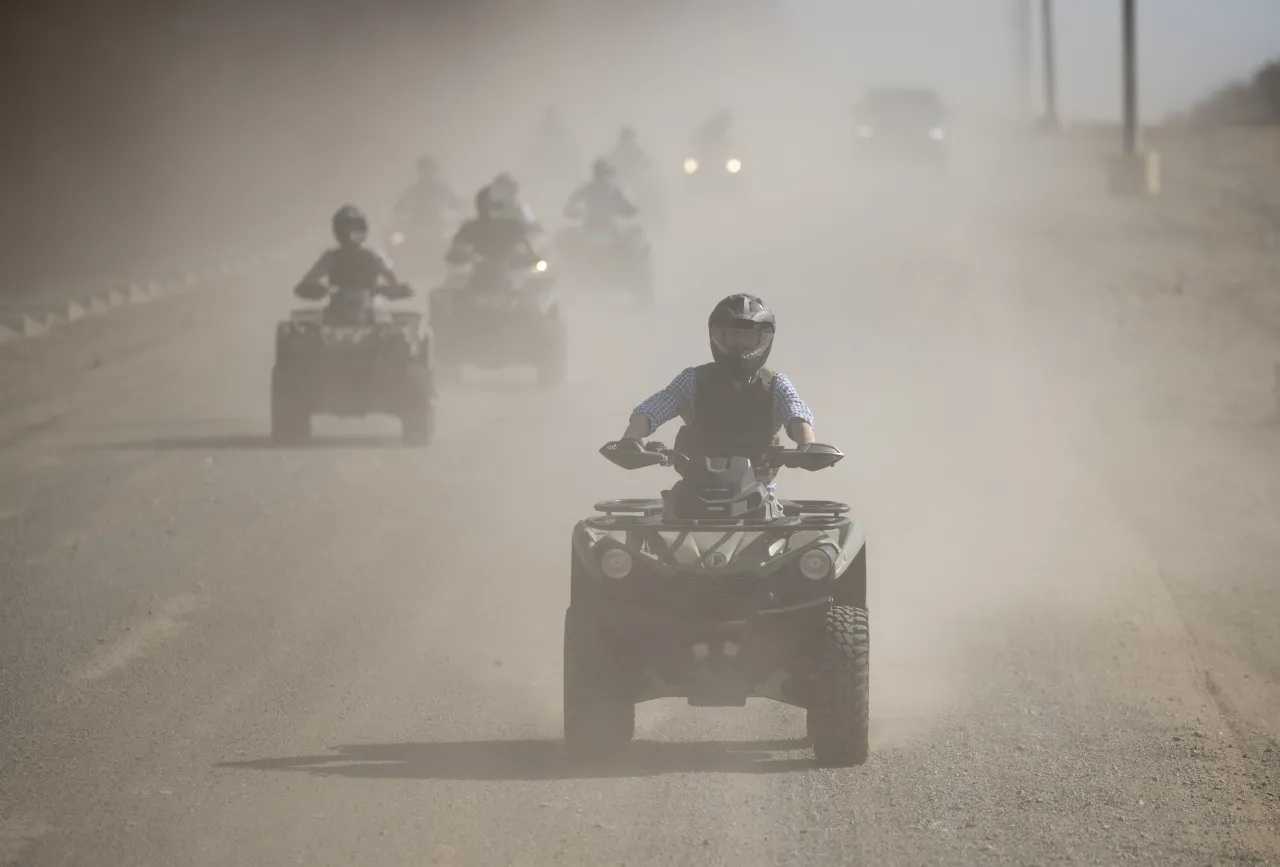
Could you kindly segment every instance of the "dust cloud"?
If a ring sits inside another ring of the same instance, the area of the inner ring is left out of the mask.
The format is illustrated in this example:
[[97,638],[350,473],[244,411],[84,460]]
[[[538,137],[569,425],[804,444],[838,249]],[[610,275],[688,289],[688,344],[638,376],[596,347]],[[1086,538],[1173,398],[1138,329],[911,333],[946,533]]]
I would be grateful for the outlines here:
[[[1003,625],[1064,601],[1056,585],[1064,568],[1079,576],[1070,602],[1088,613],[1093,565],[1069,533],[1077,504],[1100,496],[1060,442],[1073,423],[1071,399],[1040,374],[1019,322],[1016,263],[1000,260],[1020,243],[1009,231],[1011,210],[1054,209],[1052,162],[1025,158],[1030,146],[1016,115],[1007,3],[969,1],[963,30],[955,31],[956,10],[931,23],[922,3],[514,3],[397,4],[392,3],[140,4],[132,19],[96,20],[86,6],[75,32],[38,25],[39,76],[61,65],[106,76],[119,90],[81,84],[82,103],[55,101],[80,119],[24,143],[14,200],[40,204],[5,215],[17,273],[34,280],[46,266],[68,278],[145,261],[174,262],[269,238],[327,240],[329,214],[343,201],[356,202],[381,221],[421,153],[433,153],[464,196],[505,168],[533,189],[542,180],[522,162],[538,117],[548,103],[557,106],[572,132],[585,179],[589,159],[610,147],[620,123],[635,125],[674,189],[690,129],[722,107],[735,112],[752,182],[747,200],[679,199],[673,224],[655,242],[663,307],[652,317],[590,309],[575,313],[573,381],[593,387],[597,402],[562,421],[565,437],[545,450],[571,470],[555,500],[577,504],[538,519],[561,528],[554,545],[516,532],[513,541],[556,557],[573,522],[598,498],[652,493],[657,478],[620,478],[594,457],[594,446],[618,435],[634,404],[706,354],[704,316],[716,297],[753,290],[777,309],[780,323],[773,364],[790,375],[816,412],[819,439],[844,447],[849,458],[836,471],[783,483],[795,494],[848,499],[868,529],[876,641],[875,706],[882,740],[912,731],[971,694]],[[865,86],[898,85],[938,87],[956,117],[952,167],[946,175],[851,170],[849,107]],[[551,626],[513,635],[547,651],[544,666],[512,676],[480,658],[470,676],[506,687],[513,681],[548,683],[527,698],[540,723],[555,727],[558,609],[521,595]],[[237,315],[265,321],[289,306],[284,282]],[[468,589],[447,584],[440,604],[477,603]],[[553,221],[561,204],[549,195],[534,204]],[[422,504],[423,523],[447,521]],[[457,635],[461,659],[476,637]]]

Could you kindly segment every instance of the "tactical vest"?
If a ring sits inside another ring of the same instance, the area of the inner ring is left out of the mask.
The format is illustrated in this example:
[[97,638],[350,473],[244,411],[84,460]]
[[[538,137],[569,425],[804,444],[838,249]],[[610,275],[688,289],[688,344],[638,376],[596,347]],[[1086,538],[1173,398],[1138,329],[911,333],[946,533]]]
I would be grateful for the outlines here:
[[333,250],[329,265],[328,278],[330,283],[337,288],[347,290],[371,290],[376,287],[381,268],[378,255],[369,248],[359,247],[352,248],[340,247]]
[[[682,427],[675,440],[675,450],[690,456],[721,456],[736,455],[754,458],[762,454],[771,446],[780,444],[781,440],[775,428],[773,388],[775,374],[767,368],[762,368],[746,382],[739,385],[730,379],[720,366],[712,363],[696,367],[696,382],[692,422]],[[773,481],[777,471],[756,470],[756,477],[767,484]]]

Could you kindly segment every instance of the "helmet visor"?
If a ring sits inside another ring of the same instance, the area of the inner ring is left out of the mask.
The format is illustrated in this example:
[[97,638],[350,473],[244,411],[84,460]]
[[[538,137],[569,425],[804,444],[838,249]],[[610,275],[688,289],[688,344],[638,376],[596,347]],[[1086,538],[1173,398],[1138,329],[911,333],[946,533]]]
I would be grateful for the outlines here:
[[725,325],[713,325],[710,330],[711,340],[724,355],[731,358],[748,359],[759,355],[768,349],[773,339],[773,329],[765,324],[745,324],[737,326]]

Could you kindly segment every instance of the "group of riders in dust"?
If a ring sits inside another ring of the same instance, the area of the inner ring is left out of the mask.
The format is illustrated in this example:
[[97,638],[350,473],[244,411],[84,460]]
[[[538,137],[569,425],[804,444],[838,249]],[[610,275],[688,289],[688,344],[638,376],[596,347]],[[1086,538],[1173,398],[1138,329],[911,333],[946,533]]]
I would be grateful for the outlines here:
[[[464,220],[465,201],[442,175],[437,159],[430,154],[419,157],[415,182],[401,196],[391,212],[396,225],[417,236],[444,238],[452,230],[442,258],[446,264],[484,274],[486,264],[522,268],[543,260],[542,249],[548,241],[544,227],[521,193],[520,185],[510,172],[503,171],[474,195],[474,215]],[[590,179],[570,194],[562,214],[603,249],[642,245],[640,227],[633,222],[643,214],[627,189],[642,187],[651,182],[653,166],[633,127],[623,125],[610,152],[592,162]],[[350,204],[342,206],[332,218],[332,231],[338,246],[325,252],[301,281],[295,293],[309,300],[329,299],[336,313],[345,308],[355,312],[356,302],[343,305],[343,296],[403,298],[413,291],[396,273],[387,254],[371,246],[369,219],[362,209]],[[537,157],[543,164],[566,161],[572,149],[555,108],[548,107],[539,128]],[[721,111],[693,134],[694,147],[709,150],[727,148],[731,139],[731,116]],[[393,236],[393,244],[406,236],[398,231]]]
[[[682,478],[658,501],[606,500],[574,528],[564,655],[564,740],[571,753],[588,758],[621,750],[635,735],[635,705],[655,698],[685,697],[692,706],[741,707],[754,695],[805,709],[807,735],[819,764],[843,766],[865,763],[868,750],[869,639],[864,541],[860,529],[836,500],[780,500],[773,483],[778,468],[821,470],[843,458],[838,449],[815,441],[813,414],[788,377],[766,366],[774,341],[776,317],[760,297],[737,292],[716,303],[707,321],[711,361],[684,368],[664,387],[635,406],[620,437],[600,449],[602,455],[623,469],[671,465]],[[282,357],[279,338],[273,384],[273,427],[291,441],[307,436],[311,412],[356,415],[377,411],[400,415],[405,444],[426,445],[434,425],[434,364],[444,373],[452,363],[441,349],[464,334],[445,316],[427,353],[415,337],[399,341],[385,356],[403,361],[404,370],[353,362],[345,349],[333,355],[339,363],[300,364],[298,351]],[[394,209],[405,230],[448,241],[441,258],[468,276],[451,290],[431,294],[433,329],[436,299],[449,308],[455,293],[481,310],[495,297],[510,299],[537,293],[489,291],[487,271],[542,272],[545,230],[508,172],[499,175],[475,194],[475,212],[449,235],[442,227],[457,225],[463,203],[441,176],[435,159],[421,158],[416,182]],[[407,298],[413,293],[386,256],[369,244],[369,221],[360,209],[347,204],[332,217],[337,246],[325,252],[305,276],[295,294],[330,303],[322,315],[378,321],[376,297]],[[634,245],[625,222],[641,213],[618,177],[634,178],[650,168],[633,130],[624,127],[611,154],[592,163],[590,180],[569,194],[563,210],[583,236]],[[550,338],[531,350],[540,381],[558,384],[564,367],[557,305],[538,327],[516,328],[511,335],[543,331]],[[729,135],[728,115],[719,115],[701,132],[699,146],[711,153]],[[683,421],[672,449],[646,438],[677,417]],[[336,398],[321,381],[337,370]],[[784,449],[782,433],[796,444]]]

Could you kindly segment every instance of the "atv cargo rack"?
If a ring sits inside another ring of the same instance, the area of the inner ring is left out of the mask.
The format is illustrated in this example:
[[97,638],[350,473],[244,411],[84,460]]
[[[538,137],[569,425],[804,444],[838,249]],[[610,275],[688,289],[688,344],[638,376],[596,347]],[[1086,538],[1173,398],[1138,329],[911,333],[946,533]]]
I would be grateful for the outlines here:
[[780,519],[758,518],[663,519],[663,501],[656,499],[615,499],[597,502],[593,509],[605,515],[588,518],[584,523],[602,530],[661,526],[670,527],[697,527],[714,528],[723,527],[794,528],[818,529],[833,528],[846,523],[850,520],[841,516],[850,511],[849,505],[838,501],[818,500],[781,500],[785,516]]

